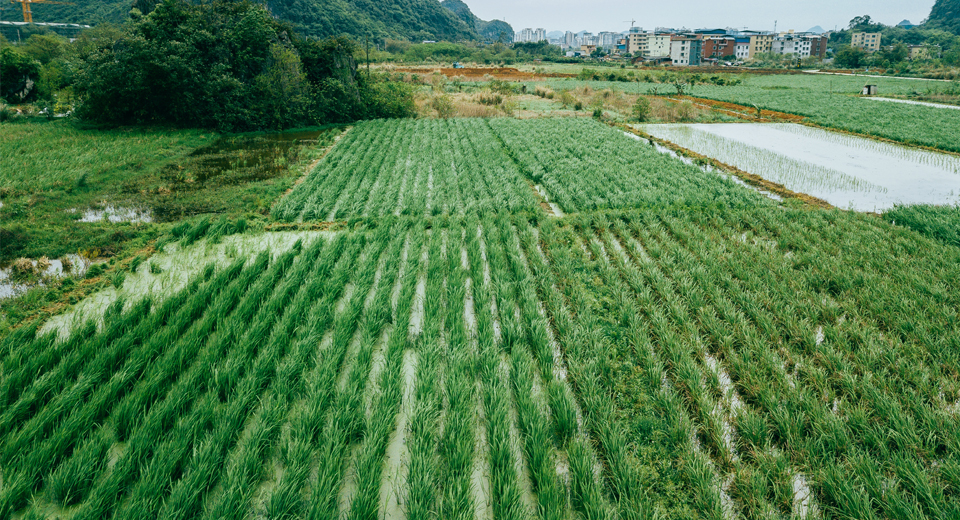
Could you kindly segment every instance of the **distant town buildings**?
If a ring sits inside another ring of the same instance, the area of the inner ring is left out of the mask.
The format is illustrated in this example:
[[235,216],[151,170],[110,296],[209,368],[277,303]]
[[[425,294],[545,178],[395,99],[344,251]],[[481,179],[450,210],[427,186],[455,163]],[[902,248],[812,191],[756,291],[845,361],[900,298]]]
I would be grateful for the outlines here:
[[[629,31],[621,33],[603,32],[596,35],[587,32],[575,33],[567,31],[562,38],[552,40],[571,57],[594,56],[599,49],[606,56],[626,56],[647,62],[666,63],[678,66],[697,66],[705,63],[740,62],[770,54],[806,58],[825,58],[829,34],[789,31],[780,33],[731,29],[700,29],[692,31],[663,28],[648,30],[634,26]],[[879,35],[875,38],[866,37],[864,44],[879,45]],[[536,35],[526,35],[528,29],[517,34],[517,42]],[[924,50],[917,48],[914,52],[920,57]]]
[[703,40],[695,36],[671,36],[670,55],[674,66],[700,66],[703,53]]
[[547,40],[546,32],[544,28],[531,29],[530,27],[516,33],[515,36],[514,41],[519,43],[534,42],[534,43]]
[[851,45],[854,47],[858,47],[872,53],[877,51],[880,49],[881,39],[881,33],[869,33],[859,32],[852,34],[852,38]]

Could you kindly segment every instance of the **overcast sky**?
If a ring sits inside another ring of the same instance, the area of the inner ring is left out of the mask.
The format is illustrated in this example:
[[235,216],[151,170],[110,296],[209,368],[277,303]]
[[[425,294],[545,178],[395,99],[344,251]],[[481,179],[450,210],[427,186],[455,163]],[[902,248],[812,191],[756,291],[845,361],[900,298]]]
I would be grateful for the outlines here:
[[928,16],[935,0],[876,0],[872,3],[850,0],[803,0],[788,2],[764,0],[742,0],[731,2],[708,0],[625,2],[621,0],[464,0],[475,14],[484,20],[504,19],[516,29],[543,27],[548,31],[611,31],[618,32],[628,30],[631,24],[623,20],[637,19],[636,25],[648,30],[657,27],[687,28],[748,27],[754,30],[773,30],[775,21],[778,29],[803,31],[818,25],[827,30],[844,27],[856,16],[867,15],[883,24],[894,25],[905,19],[917,24]]

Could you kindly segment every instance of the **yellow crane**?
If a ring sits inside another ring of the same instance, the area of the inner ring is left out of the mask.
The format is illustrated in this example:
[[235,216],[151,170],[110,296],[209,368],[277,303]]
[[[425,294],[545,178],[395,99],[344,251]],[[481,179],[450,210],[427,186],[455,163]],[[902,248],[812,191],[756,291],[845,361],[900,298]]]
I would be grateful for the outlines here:
[[11,3],[19,3],[22,5],[23,15],[23,21],[27,23],[33,23],[33,18],[31,8],[31,4],[45,3],[49,4],[68,5],[74,5],[68,2],[64,2],[49,0],[11,0]]

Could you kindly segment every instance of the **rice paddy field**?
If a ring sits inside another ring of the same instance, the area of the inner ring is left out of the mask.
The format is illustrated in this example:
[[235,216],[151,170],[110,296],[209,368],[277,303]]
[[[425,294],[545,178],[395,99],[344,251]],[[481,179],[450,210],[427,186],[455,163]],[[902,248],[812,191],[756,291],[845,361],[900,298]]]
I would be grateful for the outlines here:
[[[915,91],[924,92],[933,89],[949,87],[952,83],[900,78],[879,78],[835,75],[793,74],[789,75],[751,75],[731,76],[743,83],[733,86],[718,86],[710,84],[700,84],[686,88],[685,93],[690,96],[802,116],[823,127],[883,138],[903,143],[930,147],[960,153],[960,111],[942,107],[897,103],[881,103],[858,96],[865,84],[873,84],[879,87],[881,95],[905,95]],[[672,84],[561,80],[557,79],[539,83],[531,83],[530,88],[541,85],[557,90],[587,87],[594,89],[611,89],[643,94],[674,95],[676,91]]]
[[880,211],[907,204],[955,205],[960,202],[960,157],[840,134],[801,125],[788,124],[637,125],[642,131],[785,186],[789,189],[823,199],[835,206],[860,211]]
[[956,243],[956,212],[902,208],[881,216],[770,199],[722,174],[683,162],[600,122],[583,118],[521,119],[372,121],[352,126],[271,209],[274,232],[206,221],[164,235],[152,256],[106,268],[116,282],[52,320],[27,322],[0,339],[0,519],[182,518],[439,519],[903,519],[960,517],[960,251]]

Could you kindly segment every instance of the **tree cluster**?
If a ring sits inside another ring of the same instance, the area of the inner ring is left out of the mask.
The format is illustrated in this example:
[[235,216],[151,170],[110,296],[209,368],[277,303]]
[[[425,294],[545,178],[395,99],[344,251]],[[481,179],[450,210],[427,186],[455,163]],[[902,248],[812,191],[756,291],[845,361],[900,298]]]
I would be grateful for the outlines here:
[[4,45],[0,51],[0,64],[4,80],[0,94],[6,102],[15,103],[71,97],[78,101],[77,114],[85,120],[112,125],[149,124],[211,128],[227,131],[287,128],[371,118],[409,116],[415,112],[411,87],[359,72],[355,60],[356,44],[345,37],[322,40],[301,37],[288,24],[275,20],[264,6],[247,1],[216,0],[201,5],[182,0],[161,0],[148,16],[134,10],[134,20],[120,28],[104,26],[87,32],[73,43],[56,35],[33,35],[23,46]]

